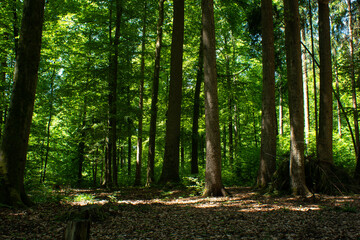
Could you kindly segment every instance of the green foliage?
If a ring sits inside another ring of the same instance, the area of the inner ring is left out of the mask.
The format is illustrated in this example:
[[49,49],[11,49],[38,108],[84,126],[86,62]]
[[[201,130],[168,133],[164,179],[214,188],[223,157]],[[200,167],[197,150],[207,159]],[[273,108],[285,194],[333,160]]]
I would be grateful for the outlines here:
[[42,184],[32,188],[31,189],[28,193],[29,196],[32,201],[37,204],[43,203],[47,203],[52,202],[57,203],[64,199],[64,194],[61,194],[55,191],[49,187]]
[[[57,201],[59,197],[53,194],[50,186],[57,184],[84,187],[97,187],[103,183],[108,130],[109,58],[112,50],[111,46],[115,33],[115,12],[110,1],[68,0],[48,1],[46,8],[38,86],[28,150],[25,185],[27,189],[37,191],[31,194],[35,202],[48,201]],[[244,185],[253,185],[256,178],[259,161],[261,138],[261,102],[262,74],[260,1],[226,0],[215,2],[216,39],[219,106],[222,149],[222,177],[225,186]],[[151,101],[157,14],[157,1],[123,1],[123,10],[120,31],[117,112],[118,132],[119,186],[131,186],[134,181],[139,110],[139,85],[144,3],[147,7],[145,46],[145,79],[143,123],[142,183],[145,183],[146,173]],[[190,176],[190,165],[192,141],[191,137],[193,102],[199,55],[201,24],[201,1],[190,0],[185,3],[185,30],[183,68],[183,91],[181,129],[181,146],[184,150],[180,174],[183,178],[183,183],[198,193],[203,189],[205,165],[205,133],[204,94],[200,93],[199,146],[199,165],[200,173],[196,176]],[[345,116],[349,119],[352,129],[354,120],[352,109],[349,66],[350,62],[348,38],[348,9],[345,1],[331,1],[332,34],[334,77],[339,83],[340,99],[346,111],[340,113],[342,135],[337,134],[338,130],[334,125],[334,164],[349,174],[353,174],[356,162],[354,149]],[[12,1],[6,0],[0,3],[0,71],[2,77],[0,83],[0,128],[2,131],[11,93],[15,56],[15,39],[13,26],[17,26],[21,19],[22,0],[14,6]],[[290,133],[287,92],[286,65],[284,47],[283,1],[273,1],[277,104],[281,93],[282,98],[284,134],[277,136],[277,160],[279,171],[290,149]],[[159,176],[163,159],[168,98],[172,17],[172,1],[165,1],[165,12],[159,93],[155,167],[155,176]],[[313,77],[311,56],[307,53],[310,120],[309,144],[306,149],[306,156],[314,156],[316,152],[314,79],[318,81],[318,68]],[[308,3],[304,0],[301,4],[300,11],[307,37],[303,44],[311,49]],[[359,74],[359,28],[355,26],[355,75]],[[312,2],[315,48],[314,58],[318,61],[317,46],[317,5]],[[353,1],[353,16],[359,16],[359,3]],[[78,179],[80,159],[84,159],[82,165],[82,180]],[[77,200],[91,200],[91,196],[79,195]],[[337,120],[336,105],[334,101],[334,124]],[[19,19],[14,19],[12,7],[14,7]],[[232,127],[232,142],[228,135]],[[358,18],[354,17],[354,24],[359,24]]]

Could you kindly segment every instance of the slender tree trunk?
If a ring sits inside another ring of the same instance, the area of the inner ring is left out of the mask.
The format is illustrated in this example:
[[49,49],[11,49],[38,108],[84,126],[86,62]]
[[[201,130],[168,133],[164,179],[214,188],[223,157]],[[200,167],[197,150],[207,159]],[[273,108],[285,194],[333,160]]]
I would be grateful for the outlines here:
[[110,135],[112,134],[111,127],[112,129],[111,125],[114,122],[110,123],[111,113],[113,107],[110,107],[110,105],[113,105],[113,95],[112,97],[113,92],[111,88],[112,88],[113,76],[111,76],[115,73],[112,71],[113,65],[112,67],[113,62],[112,53],[112,15],[113,17],[112,9],[113,1],[109,1],[109,31],[108,29],[109,40],[110,49],[109,56],[109,72],[108,87],[109,91],[108,98],[108,133],[105,139],[106,144],[105,155],[104,174],[104,178],[103,185],[106,187],[111,187],[112,185],[112,178],[111,176],[112,172],[111,168],[112,164],[111,160],[112,144],[112,140],[113,140]]
[[198,63],[197,76],[194,95],[193,117],[192,132],[192,148],[191,169],[191,174],[198,174],[199,172],[198,167],[199,139],[199,135],[198,130],[199,126],[198,121],[199,123],[200,107],[200,98],[201,84],[203,80],[203,53],[202,32],[201,34],[200,41],[199,56]]
[[[342,136],[342,131],[341,126],[342,126],[341,122],[340,103],[339,99],[337,99],[337,120],[338,132],[340,139]],[[336,87],[336,92],[337,96],[340,96],[339,82],[338,77],[337,63],[335,63],[335,71]]]
[[283,104],[282,89],[282,85],[280,82],[279,91],[279,135],[282,136],[284,132],[283,127]]
[[14,43],[14,47],[15,57],[16,59],[18,54],[19,36],[19,21],[17,11],[17,4],[18,6],[17,0],[13,0],[12,3],[13,21],[13,27]]
[[[228,54],[230,52],[227,40],[227,37],[225,37],[225,48],[226,54],[225,58],[226,64],[226,78],[227,82],[228,100],[228,124],[227,128],[228,128],[229,148],[228,154],[229,158],[228,163],[229,161],[229,166],[232,166],[233,160],[233,103],[232,82],[232,75],[230,71],[230,58]],[[226,142],[226,137],[225,139],[225,144]]]
[[172,35],[171,53],[170,74],[169,100],[167,116],[165,143],[165,152],[162,173],[159,181],[163,183],[170,182],[180,182],[179,171],[179,150],[180,132],[181,110],[182,88],[182,67],[184,30],[184,0],[173,0],[174,8],[173,30]]
[[[309,145],[310,126],[309,109],[309,103],[308,84],[307,62],[306,55],[306,49],[302,49],[302,60],[303,80],[304,100],[304,110],[305,116],[304,114],[305,120],[305,137],[306,149]],[[303,43],[305,44],[306,40],[305,31],[305,27],[303,23],[301,30],[301,38]]]
[[260,164],[257,179],[257,183],[258,187],[263,188],[267,186],[271,181],[271,179],[276,169],[276,118],[275,95],[275,62],[274,39],[273,27],[272,8],[272,0],[262,0],[261,4],[262,24],[262,39],[263,61],[263,79],[262,102],[262,119],[261,142]]
[[253,126],[254,138],[255,148],[258,148],[258,139],[257,137],[258,131],[256,127],[256,122],[255,109],[253,108],[251,109],[252,113],[253,121]]
[[52,118],[53,112],[53,103],[54,97],[53,99],[54,81],[54,76],[53,76],[51,81],[50,92],[50,98],[49,115],[47,127],[47,131],[46,142],[47,140],[46,151],[45,155],[44,166],[41,181],[41,183],[45,182],[46,172],[48,161],[49,154],[50,148],[50,138],[51,134],[50,130]]
[[112,96],[110,107],[110,122],[111,130],[110,128],[111,134],[110,134],[112,145],[111,158],[113,169],[112,177],[113,177],[112,183],[117,187],[118,185],[118,177],[117,154],[117,144],[116,146],[117,138],[117,92],[118,68],[119,43],[120,35],[120,30],[122,11],[122,0],[115,0],[116,8],[115,36],[113,46],[114,50],[113,63],[112,68],[113,66],[113,72],[111,86],[111,93],[110,99]]
[[[111,50],[110,56],[109,79],[109,93],[108,97],[109,109],[109,119],[108,123],[109,127],[109,136],[107,149],[108,153],[107,159],[108,163],[107,165],[109,169],[105,172],[106,173],[106,186],[111,187],[112,185],[117,186],[117,167],[116,160],[117,162],[116,153],[117,149],[116,145],[117,139],[117,117],[116,119],[117,111],[117,86],[118,64],[118,50],[120,34],[120,28],[122,11],[121,0],[112,0],[109,7],[110,13],[109,35]],[[113,2],[115,2],[116,12],[115,29],[115,33],[114,40],[112,40],[112,25],[111,23]]]
[[82,113],[82,117],[80,134],[80,138],[78,146],[78,164],[77,181],[77,185],[80,186],[81,186],[82,181],[82,177],[83,165],[85,158],[85,143],[86,131],[85,133],[86,125],[87,108],[87,104],[86,95],[84,98],[84,104]]
[[[7,61],[6,63],[8,53],[5,51],[4,50],[4,54],[1,60],[0,67],[1,65],[0,72],[0,140],[2,136],[2,134],[3,126],[5,122],[5,117],[6,107],[5,92],[6,86],[5,88],[6,82],[6,75]],[[7,41],[9,37],[8,38],[8,33],[5,32],[4,35],[4,41]]]
[[330,33],[329,12],[329,8],[328,4],[329,0],[319,0],[319,32],[320,66],[320,102],[319,125],[319,133],[318,137],[317,146],[318,157],[321,164],[333,164],[332,141],[333,115],[332,112],[333,99],[332,101],[332,71],[331,54]]
[[164,15],[164,0],[159,0],[158,6],[158,10],[159,14],[157,25],[157,34],[155,54],[155,64],[153,82],[152,91],[151,114],[150,126],[149,141],[148,159],[147,168],[147,179],[146,186],[150,186],[155,180],[154,176],[155,158],[155,146],[156,128],[157,114],[158,106],[157,108],[158,97],[160,66],[161,54],[161,50],[163,30],[162,25],[163,27]]
[[[223,147],[223,151],[222,162],[223,164],[226,163],[227,159],[226,160],[227,150],[227,129],[226,129],[227,127],[225,123],[224,122],[222,133],[223,131],[222,137]],[[220,135],[221,137],[221,134]]]
[[146,32],[147,10],[147,0],[144,0],[144,8],[142,36],[142,43],[141,64],[140,71],[141,71],[140,75],[139,100],[139,117],[138,132],[137,147],[136,164],[135,181],[134,185],[137,186],[141,185],[141,173],[142,161],[143,141],[142,137],[143,127],[143,99],[144,91],[145,69],[145,64],[146,36]]
[[313,58],[312,59],[313,80],[314,90],[313,88],[314,94],[314,108],[315,128],[315,138],[317,142],[318,140],[318,112],[317,89],[316,70],[315,54],[314,41],[313,27],[312,16],[313,18],[312,9],[312,5],[311,0],[309,0],[308,4],[309,8],[309,19],[311,38],[311,49]]
[[180,139],[180,156],[181,170],[182,174],[184,172],[185,160],[185,147],[184,134],[184,130],[182,126],[181,130]]
[[202,16],[203,36],[204,58],[204,82],[205,104],[206,143],[206,159],[205,182],[204,196],[224,196],[226,193],[222,183],[221,170],[221,151],[218,102],[217,84],[216,61],[215,34],[213,0],[202,0]]
[[30,203],[24,188],[24,176],[27,150],[33,111],[38,75],[38,70],[39,66],[44,10],[44,0],[24,0],[24,6],[20,37],[19,41],[18,54],[15,67],[14,84],[9,111],[8,118],[6,122],[5,129],[0,148],[0,202],[15,206],[29,205]]
[[290,137],[291,141],[290,158],[290,175],[292,192],[296,195],[307,195],[310,193],[306,185],[305,180],[304,151],[304,113],[302,71],[301,55],[300,34],[300,22],[298,1],[288,0],[284,0],[285,24],[285,35],[286,53],[287,67],[288,83],[289,101],[290,123]]

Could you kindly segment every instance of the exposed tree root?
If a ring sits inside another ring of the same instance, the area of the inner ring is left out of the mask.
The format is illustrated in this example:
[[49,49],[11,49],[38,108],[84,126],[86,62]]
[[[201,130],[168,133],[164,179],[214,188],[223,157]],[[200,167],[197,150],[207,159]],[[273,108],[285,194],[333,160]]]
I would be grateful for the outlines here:
[[[327,163],[320,162],[316,159],[311,157],[306,158],[305,166],[306,184],[310,191],[314,193],[321,193],[335,195],[342,195],[346,193],[355,193],[360,191],[360,187],[349,174],[342,168],[334,165],[330,165]],[[273,177],[273,185],[271,190],[276,190],[290,193],[291,191],[289,171],[289,160],[285,160],[280,163],[276,172]]]

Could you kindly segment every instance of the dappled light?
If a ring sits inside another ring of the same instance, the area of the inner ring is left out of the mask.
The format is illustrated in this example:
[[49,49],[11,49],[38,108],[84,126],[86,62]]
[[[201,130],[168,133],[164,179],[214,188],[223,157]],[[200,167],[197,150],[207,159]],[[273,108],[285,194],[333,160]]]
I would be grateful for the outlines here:
[[240,239],[261,239],[269,237],[280,239],[295,238],[295,239],[314,238],[339,239],[339,238],[356,239],[360,237],[360,195],[339,196],[316,195],[312,198],[305,198],[289,196],[279,196],[263,195],[248,188],[233,187],[227,190],[232,192],[233,197],[205,198],[198,196],[194,196],[190,189],[179,189],[165,190],[154,188],[125,188],[112,192],[101,189],[90,190],[74,189],[69,189],[66,196],[62,191],[53,191],[53,194],[63,194],[59,203],[45,203],[30,209],[20,210],[1,208],[0,217],[3,221],[0,224],[0,239],[24,238],[29,239],[61,239],[67,221],[79,215],[84,211],[88,211],[91,222],[90,239]]

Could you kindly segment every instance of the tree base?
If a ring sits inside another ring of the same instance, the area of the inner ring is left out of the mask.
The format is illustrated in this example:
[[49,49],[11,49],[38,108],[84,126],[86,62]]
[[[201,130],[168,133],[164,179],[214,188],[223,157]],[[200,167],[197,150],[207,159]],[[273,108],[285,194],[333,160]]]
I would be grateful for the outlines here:
[[[321,193],[334,195],[346,193],[350,193],[359,192],[360,187],[348,173],[342,168],[331,164],[319,162],[318,160],[310,156],[306,158],[305,163],[305,176],[306,184],[309,189],[312,193]],[[276,172],[273,177],[272,185],[270,191],[274,191],[275,190],[287,193],[291,193],[290,179],[289,172],[289,160],[285,160],[280,163]]]
[[205,188],[205,189],[202,196],[205,197],[228,197],[232,196],[230,192],[228,191],[223,187],[217,189],[213,188]]

